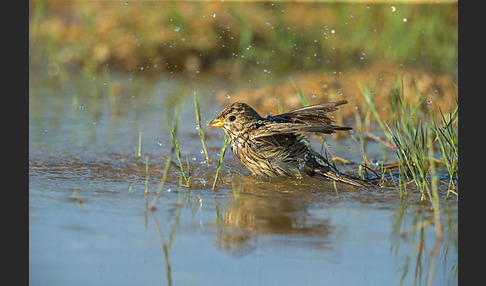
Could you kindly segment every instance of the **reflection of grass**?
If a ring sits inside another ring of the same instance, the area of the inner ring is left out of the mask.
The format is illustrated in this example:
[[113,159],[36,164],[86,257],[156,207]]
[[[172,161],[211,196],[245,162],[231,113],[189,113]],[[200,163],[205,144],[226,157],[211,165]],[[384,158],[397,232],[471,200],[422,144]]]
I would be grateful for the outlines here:
[[155,214],[152,213],[152,217],[158,233],[161,244],[162,251],[164,256],[164,260],[166,268],[167,281],[167,285],[171,286],[172,284],[171,268],[169,260],[169,252],[170,244],[169,247],[165,241],[160,225],[155,215]]
[[[439,272],[444,271],[448,273],[446,277],[452,281],[457,280],[458,270],[457,256],[458,240],[458,228],[457,213],[445,206],[441,214],[442,216],[443,238],[436,237],[434,241],[431,232],[437,233],[437,229],[434,220],[434,216],[430,216],[429,206],[421,204],[411,204],[406,203],[400,203],[394,211],[396,216],[393,225],[393,233],[397,238],[392,245],[391,252],[395,253],[398,264],[402,270],[402,274],[399,285],[406,285],[412,283],[404,283],[404,281],[413,279],[413,285],[433,285],[435,274],[440,275]],[[400,241],[405,241],[409,244],[414,246],[412,249],[404,251],[400,250]],[[445,267],[439,271],[435,268],[442,259]]]

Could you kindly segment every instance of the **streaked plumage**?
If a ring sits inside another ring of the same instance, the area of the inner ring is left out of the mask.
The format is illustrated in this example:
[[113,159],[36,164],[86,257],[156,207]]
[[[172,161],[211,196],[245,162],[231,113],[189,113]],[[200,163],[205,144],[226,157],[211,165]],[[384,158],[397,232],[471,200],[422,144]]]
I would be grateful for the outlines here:
[[333,121],[326,113],[337,110],[337,106],[347,103],[345,100],[309,106],[278,115],[262,117],[252,108],[248,104],[236,102],[225,108],[215,119],[210,122],[210,126],[223,128],[230,141],[233,152],[254,176],[273,177],[284,176],[301,177],[305,174],[310,175],[320,175],[328,179],[334,180],[357,186],[366,186],[372,184],[367,181],[351,177],[332,169],[319,159],[319,154],[312,150],[305,136],[305,132],[315,132],[331,134],[338,130],[349,130],[353,128],[332,125]]

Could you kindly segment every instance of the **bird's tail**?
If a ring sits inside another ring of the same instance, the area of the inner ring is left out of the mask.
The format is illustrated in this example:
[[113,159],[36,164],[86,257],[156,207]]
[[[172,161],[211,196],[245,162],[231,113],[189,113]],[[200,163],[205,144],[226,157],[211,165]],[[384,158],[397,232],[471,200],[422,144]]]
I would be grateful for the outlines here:
[[328,179],[360,187],[369,187],[378,185],[374,182],[370,180],[366,180],[352,177],[348,175],[341,173],[337,173],[327,168],[318,168],[314,170],[317,174],[318,174]]

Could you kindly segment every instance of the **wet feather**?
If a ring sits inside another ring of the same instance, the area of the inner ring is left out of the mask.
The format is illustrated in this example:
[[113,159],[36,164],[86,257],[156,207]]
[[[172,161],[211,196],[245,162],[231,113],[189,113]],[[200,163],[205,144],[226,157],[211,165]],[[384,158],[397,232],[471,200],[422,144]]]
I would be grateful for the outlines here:
[[373,184],[365,180],[354,178],[322,164],[318,154],[311,148],[305,135],[306,132],[333,133],[337,131],[351,130],[353,128],[333,125],[334,121],[327,114],[338,109],[337,106],[347,103],[343,100],[340,101],[314,105],[277,115],[263,118],[252,108],[248,104],[236,102],[225,108],[209,125],[216,127],[222,127],[230,140],[230,146],[234,153],[253,175],[267,177],[289,176],[298,177],[305,175],[318,175],[322,177],[356,186],[368,186]]

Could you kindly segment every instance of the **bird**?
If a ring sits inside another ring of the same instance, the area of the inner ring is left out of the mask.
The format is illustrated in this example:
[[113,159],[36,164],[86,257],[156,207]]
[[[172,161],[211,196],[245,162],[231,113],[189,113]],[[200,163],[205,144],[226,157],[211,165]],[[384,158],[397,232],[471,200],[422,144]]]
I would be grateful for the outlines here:
[[252,107],[245,103],[237,102],[231,104],[225,108],[210,122],[209,126],[223,129],[229,140],[232,151],[244,166],[250,171],[253,176],[271,178],[284,176],[289,177],[301,178],[305,175],[314,176],[320,176],[326,179],[361,187],[375,185],[372,181],[353,177],[337,170],[335,166],[331,166],[323,156],[313,150],[306,135],[307,132],[312,132],[330,134],[340,131],[352,130],[351,127],[334,125],[334,121],[329,117],[327,113],[337,110],[340,105],[346,104],[347,100],[311,105],[278,115],[261,117]]

